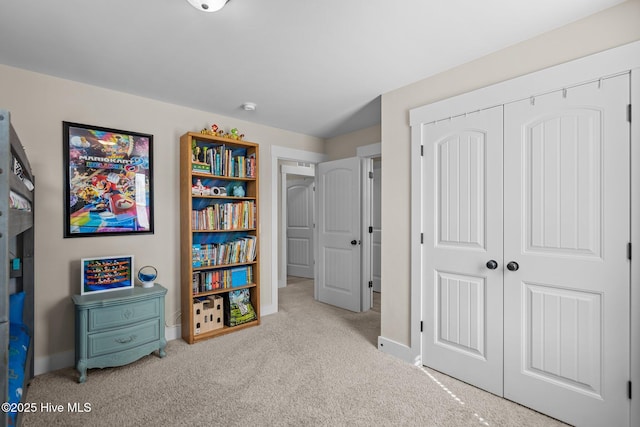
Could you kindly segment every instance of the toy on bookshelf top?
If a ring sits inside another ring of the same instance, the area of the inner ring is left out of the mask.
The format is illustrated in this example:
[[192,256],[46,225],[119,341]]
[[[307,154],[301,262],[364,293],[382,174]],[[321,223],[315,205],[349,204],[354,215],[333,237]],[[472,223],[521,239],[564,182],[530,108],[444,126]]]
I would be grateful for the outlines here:
[[199,132],[202,134],[215,136],[235,140],[243,140],[244,134],[239,133],[238,128],[233,128],[227,133],[216,124],[212,124],[211,128],[204,128]]
[[244,134],[240,134],[237,128],[232,128],[230,131],[230,135],[229,133],[228,138],[236,140],[243,140],[244,136]]
[[224,132],[222,129],[221,130],[217,124],[213,124],[212,126],[211,124],[211,128],[204,128],[199,132],[202,134],[215,136],[222,137],[224,136]]

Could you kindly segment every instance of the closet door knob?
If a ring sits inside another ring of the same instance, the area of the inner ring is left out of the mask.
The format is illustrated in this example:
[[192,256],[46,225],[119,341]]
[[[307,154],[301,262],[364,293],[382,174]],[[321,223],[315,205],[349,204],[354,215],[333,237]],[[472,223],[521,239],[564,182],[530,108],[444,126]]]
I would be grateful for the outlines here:
[[498,267],[498,263],[494,260],[491,260],[486,263],[486,267],[491,270],[493,270],[497,268]]
[[511,271],[516,271],[519,269],[519,265],[517,262],[513,261],[512,261],[507,264],[507,269]]
[[355,246],[357,243],[357,241],[356,240],[352,240],[350,243]]

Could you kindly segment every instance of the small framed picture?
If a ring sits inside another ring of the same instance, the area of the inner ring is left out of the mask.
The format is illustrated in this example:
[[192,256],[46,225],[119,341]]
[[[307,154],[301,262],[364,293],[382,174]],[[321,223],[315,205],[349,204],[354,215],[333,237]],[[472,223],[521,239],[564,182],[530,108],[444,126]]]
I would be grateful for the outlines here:
[[134,268],[134,258],[131,254],[121,256],[113,256],[94,258],[83,258],[81,261],[81,295],[104,292],[135,287],[133,274]]
[[154,233],[153,205],[153,135],[67,122],[63,122],[64,194],[64,237],[90,237],[129,234]]

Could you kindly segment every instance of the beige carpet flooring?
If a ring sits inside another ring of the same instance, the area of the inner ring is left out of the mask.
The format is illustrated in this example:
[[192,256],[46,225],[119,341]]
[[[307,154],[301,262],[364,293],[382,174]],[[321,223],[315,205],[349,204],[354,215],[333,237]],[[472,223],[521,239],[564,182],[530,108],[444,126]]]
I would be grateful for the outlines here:
[[[28,392],[28,402],[62,404],[66,409],[63,413],[39,412],[24,414],[24,426],[141,426],[145,425],[266,426],[558,426],[562,423],[431,370],[413,366],[377,350],[376,344],[380,329],[379,298],[375,309],[365,313],[351,313],[313,300],[312,280],[294,280],[279,293],[280,311],[276,314],[264,317],[260,326],[192,345],[179,340],[169,342],[165,359],[150,355],[125,367],[89,370],[86,384],[78,384],[76,371],[70,368],[35,377]],[[68,414],[66,407],[72,402],[89,403],[91,412]]]

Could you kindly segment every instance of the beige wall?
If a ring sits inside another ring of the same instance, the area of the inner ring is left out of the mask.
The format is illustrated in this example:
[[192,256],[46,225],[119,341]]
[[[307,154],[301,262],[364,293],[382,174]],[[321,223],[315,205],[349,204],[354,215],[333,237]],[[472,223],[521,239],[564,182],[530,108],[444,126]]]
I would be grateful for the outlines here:
[[381,129],[380,125],[376,125],[361,130],[327,139],[325,143],[325,152],[328,156],[328,160],[333,160],[354,157],[357,155],[357,147],[378,143],[381,141]]
[[384,160],[384,172],[382,180],[382,227],[384,244],[382,248],[382,304],[381,335],[386,338],[410,346],[410,157],[410,138],[409,115],[410,109],[581,57],[640,39],[640,0],[632,0],[582,20],[413,84],[382,95],[382,153]]
[[[136,266],[155,264],[159,272],[157,281],[168,289],[166,304],[166,322],[170,326],[179,324],[180,297],[179,288],[179,175],[178,148],[180,135],[188,131],[196,131],[215,122],[227,129],[237,127],[246,135],[246,139],[260,144],[261,256],[261,298],[263,307],[271,304],[271,189],[269,184],[271,171],[271,146],[276,145],[323,153],[325,143],[320,139],[212,114],[114,91],[0,65],[0,107],[10,110],[13,124],[27,152],[36,177],[35,241],[36,288],[35,313],[35,358],[50,357],[73,350],[74,311],[70,296],[79,292],[79,260],[83,257],[123,254],[134,254]],[[62,120],[154,134],[154,183],[155,233],[151,235],[63,239],[63,197]]]
[[[270,171],[270,146],[275,145],[317,152],[325,152],[333,159],[356,156],[356,147],[382,141],[385,170],[382,181],[383,203],[382,214],[384,241],[382,257],[383,292],[381,336],[409,345],[409,205],[410,177],[408,112],[411,108],[606,49],[640,39],[640,0],[632,0],[601,13],[446,72],[382,95],[382,125],[326,140],[326,144],[320,139],[105,89],[0,65],[0,107],[11,110],[14,125],[27,151],[37,179],[36,200],[36,321],[35,358],[50,357],[73,350],[73,309],[70,296],[79,291],[79,259],[83,257],[118,254],[135,254],[137,265],[152,264],[159,268],[158,282],[168,288],[166,315],[167,325],[177,325],[180,301],[179,291],[178,138],[183,132],[197,130],[214,122],[227,127],[238,127],[251,140],[260,143],[262,288],[261,297],[263,305],[271,305],[271,264],[271,191],[278,191],[269,187]],[[155,235],[63,239],[62,160],[62,120],[154,134]]]

